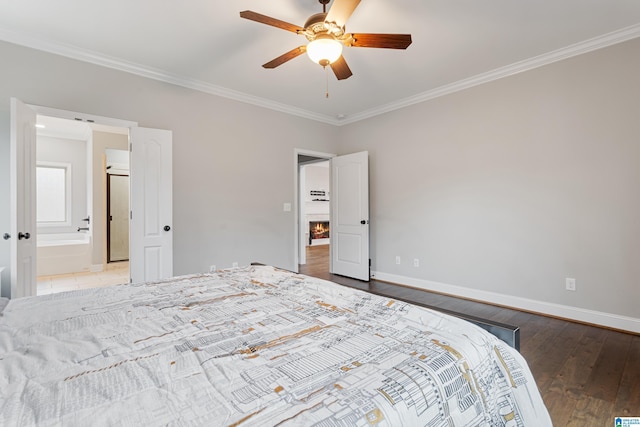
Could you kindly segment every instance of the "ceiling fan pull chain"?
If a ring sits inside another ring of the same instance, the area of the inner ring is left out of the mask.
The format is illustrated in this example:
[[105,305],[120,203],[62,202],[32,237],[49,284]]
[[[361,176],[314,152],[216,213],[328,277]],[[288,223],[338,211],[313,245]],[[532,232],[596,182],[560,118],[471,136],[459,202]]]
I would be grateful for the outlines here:
[[328,76],[329,74],[327,69],[326,66],[324,67],[326,79],[326,90],[325,97],[328,98],[329,98],[329,80]]

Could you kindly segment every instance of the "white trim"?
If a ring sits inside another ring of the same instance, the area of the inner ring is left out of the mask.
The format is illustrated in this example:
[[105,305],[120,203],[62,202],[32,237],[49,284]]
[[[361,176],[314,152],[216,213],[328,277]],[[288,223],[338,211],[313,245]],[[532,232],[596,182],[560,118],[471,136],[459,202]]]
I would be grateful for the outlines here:
[[481,290],[468,288],[460,286],[380,272],[372,272],[372,278],[379,280],[436,292],[485,302],[553,316],[636,333],[640,333],[640,319],[626,316],[558,304]]
[[96,130],[123,134],[128,133],[118,127],[126,129],[139,126],[137,122],[83,113],[37,105],[26,104],[39,115],[71,120],[76,120],[90,123],[92,127],[96,127]]
[[231,99],[281,112],[330,124],[337,124],[335,119],[331,116],[313,112],[252,95],[219,86],[199,80],[189,78],[169,73],[163,70],[128,61],[71,45],[53,42],[22,33],[0,28],[0,39],[12,43],[74,59],[101,66],[176,85],[206,93]]
[[130,176],[129,175],[129,169],[127,164],[127,167],[116,167],[114,164],[111,168],[106,171],[107,175]]
[[297,157],[298,155],[302,155],[311,157],[315,157],[328,160],[338,155],[331,153],[321,152],[304,149],[295,148],[295,158],[297,163]]
[[[348,124],[456,92],[505,77],[629,40],[640,37],[640,23],[528,59],[437,88],[394,102],[347,116],[341,115],[337,118],[327,115],[313,112],[194,79],[171,74],[159,69],[145,66],[70,45],[56,43],[29,35],[0,28],[0,40],[102,66],[218,96],[321,122],[338,126]],[[51,115],[39,112],[38,114]]]
[[631,26],[550,52],[502,67],[418,94],[355,114],[343,118],[338,125],[348,124],[440,97],[503,78],[547,65],[556,62],[640,37],[640,23]]

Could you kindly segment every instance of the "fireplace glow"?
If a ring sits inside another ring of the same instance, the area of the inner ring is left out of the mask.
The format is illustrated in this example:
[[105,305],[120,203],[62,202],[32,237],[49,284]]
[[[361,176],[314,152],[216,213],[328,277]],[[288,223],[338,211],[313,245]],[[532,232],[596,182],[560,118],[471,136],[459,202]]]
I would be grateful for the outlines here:
[[328,239],[330,235],[329,221],[309,221],[309,240],[311,245],[313,240],[320,239]]

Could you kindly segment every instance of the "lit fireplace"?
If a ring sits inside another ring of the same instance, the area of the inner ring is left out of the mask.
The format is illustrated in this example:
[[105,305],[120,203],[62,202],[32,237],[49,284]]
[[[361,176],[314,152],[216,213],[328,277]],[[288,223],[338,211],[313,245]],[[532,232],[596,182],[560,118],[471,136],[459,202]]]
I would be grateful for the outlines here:
[[309,244],[312,244],[313,240],[322,239],[328,239],[330,234],[329,221],[309,221]]

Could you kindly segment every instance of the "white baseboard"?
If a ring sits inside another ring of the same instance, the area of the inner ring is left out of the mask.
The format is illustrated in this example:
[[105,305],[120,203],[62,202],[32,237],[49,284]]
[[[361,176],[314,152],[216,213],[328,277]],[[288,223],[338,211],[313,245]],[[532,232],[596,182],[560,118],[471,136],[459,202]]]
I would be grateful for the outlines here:
[[481,290],[397,275],[372,271],[371,276],[375,279],[426,290],[460,297],[523,310],[592,324],[636,333],[640,333],[640,318],[635,318],[558,304]]
[[93,272],[101,272],[105,269],[104,268],[103,264],[94,264],[90,266],[90,271]]

